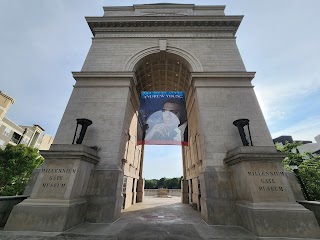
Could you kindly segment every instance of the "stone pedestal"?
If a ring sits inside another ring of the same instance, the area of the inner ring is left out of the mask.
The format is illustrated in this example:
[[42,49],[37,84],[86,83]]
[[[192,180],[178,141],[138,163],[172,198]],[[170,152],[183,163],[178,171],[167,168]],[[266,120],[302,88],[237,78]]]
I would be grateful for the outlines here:
[[30,197],[14,207],[6,224],[5,230],[10,231],[33,231],[56,232],[64,231],[79,224],[83,223],[86,214],[87,206],[87,202],[85,197],[90,174],[92,169],[99,159],[95,150],[83,145],[52,145],[50,151],[42,151],[41,153],[45,159],[45,161],[38,176]]
[[159,194],[158,197],[160,197],[164,198],[168,197],[169,193],[169,190],[165,188],[159,188],[161,189],[157,189],[159,190]]
[[225,163],[230,166],[237,192],[236,211],[238,215],[239,223],[248,230],[262,237],[306,237],[315,238],[320,237],[319,226],[313,213],[296,202],[288,180],[281,164],[284,154],[276,152],[275,147],[249,147],[239,147],[227,153]]

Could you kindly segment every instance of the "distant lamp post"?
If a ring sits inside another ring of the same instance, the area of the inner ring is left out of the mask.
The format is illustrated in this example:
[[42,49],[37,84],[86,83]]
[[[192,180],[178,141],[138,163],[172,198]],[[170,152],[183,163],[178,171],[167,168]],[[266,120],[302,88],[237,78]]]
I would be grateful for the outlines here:
[[81,125],[81,128],[80,133],[76,141],[76,144],[82,144],[83,139],[85,135],[86,131],[89,125],[90,126],[92,123],[92,121],[88,119],[80,118],[82,119],[76,119],[77,123],[77,124],[73,140],[72,144],[74,144],[78,128],[79,125]]
[[[249,125],[249,119],[238,119],[233,122],[233,126],[234,124],[238,129],[242,142],[244,146],[249,146],[249,145],[253,146],[250,130]],[[244,126],[247,126],[247,130],[249,135],[249,139],[247,139]]]
[[309,201],[310,199],[310,197],[304,184],[300,176],[299,175],[299,170],[297,165],[291,160],[289,163],[289,166],[293,171],[297,179],[297,180],[301,187],[302,192],[306,200]]

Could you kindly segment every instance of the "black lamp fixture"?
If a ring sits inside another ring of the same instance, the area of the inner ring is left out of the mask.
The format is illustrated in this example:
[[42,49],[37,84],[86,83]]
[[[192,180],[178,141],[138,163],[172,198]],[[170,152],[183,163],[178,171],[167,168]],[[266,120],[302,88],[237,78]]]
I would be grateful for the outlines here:
[[79,135],[76,141],[76,144],[82,144],[83,139],[85,135],[86,131],[89,125],[90,126],[92,123],[92,121],[88,119],[82,118],[78,119],[76,119],[77,123],[77,124],[73,140],[72,144],[74,144],[77,132],[78,126],[81,125],[81,130]]
[[[244,146],[249,146],[249,145],[253,146],[250,130],[249,125],[249,119],[238,119],[233,122],[233,126],[234,124],[238,129],[242,142]],[[247,126],[247,130],[249,135],[249,139],[247,139],[244,126]]]

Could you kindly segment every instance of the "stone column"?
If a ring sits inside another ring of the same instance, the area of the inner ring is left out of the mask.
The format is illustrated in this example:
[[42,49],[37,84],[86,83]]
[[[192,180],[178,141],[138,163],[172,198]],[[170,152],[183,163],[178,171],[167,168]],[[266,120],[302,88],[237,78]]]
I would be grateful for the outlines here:
[[[123,168],[123,159],[125,154],[128,137],[128,130],[132,121],[134,113],[130,99],[133,73],[123,72],[86,72],[82,71],[73,73],[76,83],[57,132],[54,143],[61,144],[66,144],[71,143],[75,127],[75,119],[80,118],[88,118],[94,123],[89,127],[83,142],[86,146],[96,146],[99,150],[98,154],[100,159],[99,163],[95,166],[91,173],[86,194],[87,203],[87,211],[85,220],[94,223],[101,223],[112,222],[120,217],[123,202],[122,189],[123,178],[125,170]],[[127,162],[125,168],[129,168],[130,161]]]
[[139,180],[138,178],[137,187],[137,202],[143,202],[144,194],[144,192],[145,180],[141,178]]
[[144,197],[144,193],[145,181],[143,178],[142,172],[143,172],[144,153],[144,145],[141,149],[141,155],[139,173],[139,178],[137,184],[137,202],[143,202]]
[[45,159],[45,161],[41,169],[36,181],[30,197],[14,207],[8,220],[5,227],[5,231],[12,231],[16,230],[23,231],[34,231],[57,232],[64,231],[84,222],[87,206],[87,202],[85,196],[91,171],[94,165],[98,163],[99,159],[96,151],[84,145],[52,145],[50,150],[41,152]]
[[240,147],[228,152],[225,162],[231,169],[237,193],[236,210],[239,217],[239,223],[248,230],[262,237],[296,237],[315,238],[320,237],[319,227],[316,219],[313,213],[296,202],[292,191],[281,162],[285,156],[283,153],[277,153],[274,147],[257,147],[247,146],[245,147]]
[[182,200],[181,198],[182,203],[189,204],[189,197],[188,188],[189,188],[188,184],[188,180],[181,180],[181,189],[182,191],[181,196]]

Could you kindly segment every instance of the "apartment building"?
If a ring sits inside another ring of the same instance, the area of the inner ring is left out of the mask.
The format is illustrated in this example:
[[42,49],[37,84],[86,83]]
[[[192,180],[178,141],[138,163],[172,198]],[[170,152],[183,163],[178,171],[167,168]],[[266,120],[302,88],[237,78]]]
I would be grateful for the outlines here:
[[296,142],[300,142],[303,144],[297,147],[297,148],[299,152],[309,152],[313,154],[314,155],[320,155],[320,134],[316,136],[315,137],[315,143],[311,142],[313,141],[297,140],[293,140],[292,136],[281,136],[274,139],[273,140],[274,143],[279,145],[282,146],[287,142],[291,143]]
[[53,141],[53,137],[47,134],[44,134],[44,129],[40,125],[36,124],[32,126],[19,125],[11,121],[10,119],[6,118],[6,114],[14,102],[15,102],[13,98],[0,91],[0,148],[4,149],[7,144],[17,145],[18,144],[22,144],[42,150],[48,150]]

